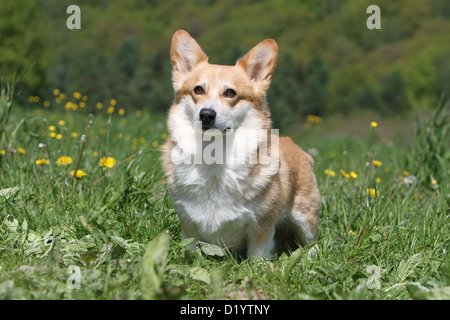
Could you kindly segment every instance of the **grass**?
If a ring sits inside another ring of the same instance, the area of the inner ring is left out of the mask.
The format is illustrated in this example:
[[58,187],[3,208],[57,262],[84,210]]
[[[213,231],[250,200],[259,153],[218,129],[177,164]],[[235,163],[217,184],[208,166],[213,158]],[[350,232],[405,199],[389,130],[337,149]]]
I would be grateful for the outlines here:
[[[221,248],[203,242],[194,253],[185,249],[190,239],[183,239],[177,217],[168,194],[159,161],[159,147],[167,137],[164,117],[155,116],[144,110],[127,114],[112,100],[97,106],[95,115],[89,115],[80,105],[93,103],[79,94],[70,97],[55,91],[55,101],[39,102],[33,97],[26,109],[15,107],[11,90],[3,88],[0,100],[1,137],[0,154],[0,299],[326,299],[449,299],[449,263],[448,152],[448,106],[442,102],[431,122],[417,121],[417,138],[413,146],[380,138],[379,127],[366,126],[364,136],[332,138],[327,132],[327,119],[316,120],[301,131],[303,137],[297,141],[301,147],[313,154],[316,162],[315,171],[323,200],[317,253],[310,257],[302,247],[289,255],[282,255],[263,264],[248,260],[237,261]],[[70,174],[77,169],[87,174],[79,179]],[[64,166],[59,158],[68,156],[73,160]],[[424,149],[431,148],[432,157]]]

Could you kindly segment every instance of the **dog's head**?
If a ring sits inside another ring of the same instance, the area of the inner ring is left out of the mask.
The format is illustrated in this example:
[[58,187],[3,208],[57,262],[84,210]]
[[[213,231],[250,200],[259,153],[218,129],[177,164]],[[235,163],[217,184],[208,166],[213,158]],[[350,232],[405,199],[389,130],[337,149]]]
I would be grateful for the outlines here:
[[215,129],[225,132],[230,129],[237,130],[243,126],[247,129],[270,129],[271,124],[270,115],[265,99],[265,94],[270,84],[272,75],[275,69],[277,57],[277,45],[275,41],[270,39],[262,41],[236,62],[235,66],[228,66],[209,64],[208,58],[195,40],[185,30],[179,30],[173,35],[171,50],[171,59],[173,67],[172,75],[173,85],[175,92],[175,104],[178,114],[184,118],[184,123],[190,123],[194,128],[194,123],[201,123],[202,130]]

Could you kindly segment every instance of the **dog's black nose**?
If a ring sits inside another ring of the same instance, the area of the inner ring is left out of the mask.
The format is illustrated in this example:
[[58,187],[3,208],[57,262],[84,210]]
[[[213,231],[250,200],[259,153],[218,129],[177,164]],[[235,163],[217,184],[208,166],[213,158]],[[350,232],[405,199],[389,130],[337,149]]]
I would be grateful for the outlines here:
[[209,126],[212,124],[216,117],[216,112],[212,109],[206,108],[204,108],[200,110],[199,116],[203,126]]

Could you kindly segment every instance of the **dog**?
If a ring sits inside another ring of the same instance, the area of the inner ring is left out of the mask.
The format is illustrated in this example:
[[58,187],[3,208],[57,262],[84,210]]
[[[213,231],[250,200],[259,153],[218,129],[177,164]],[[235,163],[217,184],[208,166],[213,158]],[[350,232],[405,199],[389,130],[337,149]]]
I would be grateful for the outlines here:
[[300,246],[312,244],[317,240],[320,204],[320,195],[313,169],[314,165],[312,157],[291,141],[290,137],[280,137],[274,132],[265,93],[269,87],[276,65],[278,50],[278,44],[272,39],[263,40],[232,66],[209,64],[208,58],[195,40],[185,30],[179,30],[173,35],[170,52],[172,67],[172,79],[175,97],[169,112],[167,123],[169,136],[162,148],[161,160],[165,172],[168,189],[178,215],[184,237],[196,239],[189,246],[195,250],[197,240],[225,246],[238,255],[250,258],[272,258],[274,253],[293,251]]

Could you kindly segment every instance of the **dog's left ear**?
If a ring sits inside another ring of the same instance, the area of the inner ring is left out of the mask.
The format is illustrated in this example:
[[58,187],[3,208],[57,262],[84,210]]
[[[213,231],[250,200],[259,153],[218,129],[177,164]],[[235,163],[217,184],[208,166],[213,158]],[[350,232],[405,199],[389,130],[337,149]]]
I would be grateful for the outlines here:
[[263,41],[250,50],[246,55],[238,60],[236,64],[244,68],[244,69],[251,80],[259,89],[266,91],[270,84],[276,65],[278,50],[277,44],[273,39],[268,39]]

